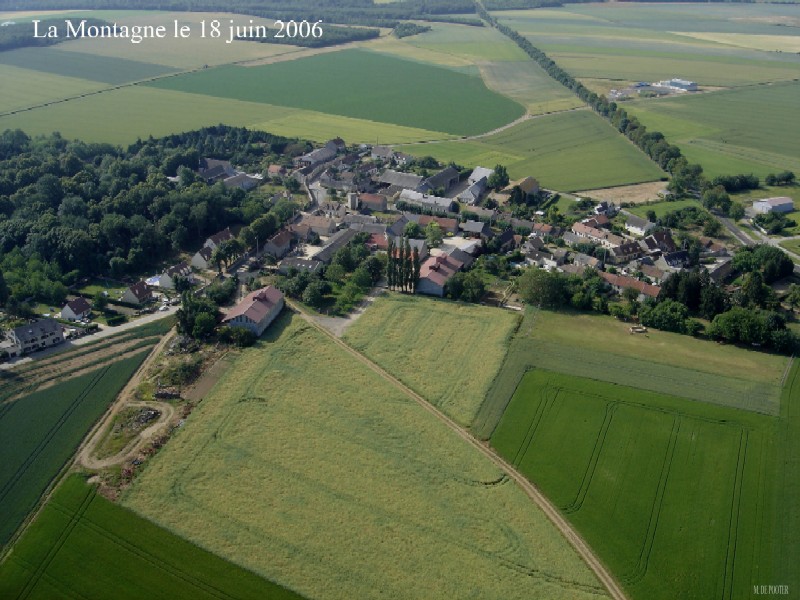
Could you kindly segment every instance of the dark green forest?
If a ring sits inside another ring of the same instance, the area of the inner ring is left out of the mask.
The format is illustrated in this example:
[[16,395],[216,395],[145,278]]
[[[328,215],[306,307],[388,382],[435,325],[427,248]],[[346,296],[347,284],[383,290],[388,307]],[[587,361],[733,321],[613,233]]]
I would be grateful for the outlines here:
[[[195,173],[200,158],[206,157],[228,160],[248,172],[263,172],[271,162],[287,162],[286,153],[299,154],[311,146],[258,131],[218,126],[162,138],[139,141],[128,148],[66,140],[58,134],[33,139],[20,130],[7,130],[0,134],[0,302],[13,306],[29,300],[51,303],[63,302],[68,286],[87,276],[107,275],[116,278],[136,276],[175,256],[179,250],[195,251],[207,236],[235,224],[258,224],[262,240],[272,233],[288,215],[280,214],[264,196],[203,181]],[[180,176],[174,184],[167,177]]]

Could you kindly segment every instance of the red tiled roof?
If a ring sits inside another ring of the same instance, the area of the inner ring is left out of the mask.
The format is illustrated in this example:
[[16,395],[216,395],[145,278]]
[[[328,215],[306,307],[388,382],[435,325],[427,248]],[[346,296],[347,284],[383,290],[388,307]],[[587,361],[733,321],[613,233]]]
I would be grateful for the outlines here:
[[462,262],[448,255],[442,255],[440,256],[430,257],[421,265],[420,272],[420,279],[427,279],[441,287],[463,266]]
[[269,241],[271,243],[275,246],[278,247],[288,246],[291,242],[292,236],[291,232],[286,229],[282,229],[272,237]]
[[283,294],[278,290],[271,286],[254,291],[249,294],[238,304],[228,312],[223,321],[228,322],[239,316],[244,316],[256,323],[261,322],[266,316],[283,298]]
[[384,250],[388,250],[388,241],[383,234],[372,233],[366,243],[368,247],[369,246],[374,246]]
[[621,289],[628,288],[632,288],[649,297],[656,298],[659,293],[661,288],[658,286],[651,285],[631,277],[627,276],[617,275],[605,272],[599,272],[601,277],[613,286]]

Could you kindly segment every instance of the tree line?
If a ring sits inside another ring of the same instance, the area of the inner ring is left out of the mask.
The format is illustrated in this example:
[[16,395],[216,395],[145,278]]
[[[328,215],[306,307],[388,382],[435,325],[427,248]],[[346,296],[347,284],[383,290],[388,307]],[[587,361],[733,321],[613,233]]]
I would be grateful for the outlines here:
[[[38,25],[39,36],[35,37],[34,24],[31,18],[26,17],[24,22],[16,22],[0,27],[0,52],[26,47],[40,47],[54,45],[67,40],[67,26],[64,19],[41,19]],[[91,18],[86,18],[86,26],[106,26],[112,24],[103,20]],[[58,37],[42,37],[52,26],[56,27]]]

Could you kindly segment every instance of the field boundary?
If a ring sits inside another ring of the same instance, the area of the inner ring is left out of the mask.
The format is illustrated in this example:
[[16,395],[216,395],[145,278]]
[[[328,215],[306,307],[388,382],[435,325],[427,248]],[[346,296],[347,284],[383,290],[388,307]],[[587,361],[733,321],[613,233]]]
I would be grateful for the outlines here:
[[308,314],[293,302],[287,300],[287,304],[314,328],[369,368],[385,380],[392,384],[434,416],[465,441],[475,448],[517,483],[521,488],[561,533],[595,574],[614,600],[625,600],[627,597],[620,586],[586,542],[536,486],[521,474],[490,447],[476,438],[466,429],[460,426],[429,402],[371,360],[317,323],[312,316]]

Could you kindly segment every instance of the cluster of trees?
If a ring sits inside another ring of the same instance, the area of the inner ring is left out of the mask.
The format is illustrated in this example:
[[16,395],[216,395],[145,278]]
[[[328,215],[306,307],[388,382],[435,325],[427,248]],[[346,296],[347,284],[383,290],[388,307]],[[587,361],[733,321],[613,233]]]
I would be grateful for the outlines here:
[[[256,168],[281,157],[291,141],[262,132],[219,126],[157,139],[140,140],[125,150],[115,146],[64,140],[59,134],[33,139],[18,129],[0,132],[0,266],[12,297],[18,302],[31,298],[50,303],[63,302],[68,286],[85,276],[109,276],[118,279],[126,275],[138,275],[174,255],[177,250],[194,250],[205,237],[231,224],[254,223],[243,231],[245,245],[252,245],[256,234],[263,242],[297,208],[285,201],[272,206],[261,196],[198,180],[188,168],[197,168],[199,157],[213,157]],[[176,185],[166,179],[182,170],[191,174]]]
[[386,271],[386,265],[380,257],[371,255],[365,244],[365,234],[359,234],[346,246],[337,251],[322,275],[310,273],[306,271],[292,271],[278,282],[277,287],[288,296],[299,300],[315,309],[319,310],[330,304],[329,295],[335,296],[332,308],[333,314],[346,314],[358,303],[374,284],[378,282]]
[[184,292],[181,297],[182,301],[177,313],[177,322],[176,326],[179,333],[198,340],[208,340],[213,336],[217,321],[220,314],[215,303],[210,298],[196,297],[192,292]]
[[[735,268],[742,274],[742,287],[731,295],[712,280],[705,269],[699,268],[673,273],[662,282],[658,299],[646,299],[640,306],[637,298],[639,292],[631,288],[623,290],[622,297],[626,303],[609,305],[607,301],[608,287],[595,271],[587,269],[582,276],[569,275],[532,268],[525,271],[517,280],[518,292],[527,303],[553,309],[569,307],[583,311],[591,310],[623,318],[637,315],[644,326],[697,336],[703,332],[703,325],[693,317],[699,317],[712,321],[707,334],[711,337],[735,343],[757,344],[781,352],[792,352],[797,346],[797,338],[785,326],[785,318],[776,312],[779,302],[769,284],[792,273],[794,264],[783,252],[769,245],[740,248],[733,260]],[[791,301],[800,304],[800,287]]]
[[736,175],[730,175],[718,176],[711,180],[710,186],[722,186],[726,192],[736,192],[754,189],[758,189],[760,185],[760,181],[758,177],[752,174],[738,174]]
[[420,277],[421,260],[417,248],[411,248],[408,238],[404,238],[396,247],[392,239],[389,240],[387,269],[386,267],[387,281],[389,288],[394,290],[414,292]]
[[229,277],[227,278],[217,279],[208,286],[205,291],[205,296],[217,305],[223,305],[229,303],[235,296],[238,286],[238,282],[236,277]]
[[457,272],[447,282],[445,288],[445,293],[448,298],[470,302],[479,302],[486,292],[486,286],[480,270],[475,269],[465,272]]
[[[47,46],[57,44],[67,39],[67,27],[64,19],[41,19],[38,25],[39,37],[34,37],[34,23],[27,16],[24,20],[0,27],[0,52],[24,47],[37,46]],[[102,20],[93,18],[86,18],[86,26],[107,26],[112,24]],[[41,37],[54,26],[57,28],[58,37]]]
[[407,37],[423,33],[431,30],[431,26],[425,26],[408,22],[406,23],[401,23],[396,26],[393,31],[393,35],[399,38]]
[[789,219],[786,215],[782,213],[771,212],[759,214],[753,219],[754,223],[762,228],[769,234],[779,234],[784,228],[797,226],[797,222],[792,219]]
[[[249,41],[262,43],[283,44],[311,48],[317,48],[328,47],[351,42],[362,41],[378,38],[380,34],[380,29],[371,28],[338,26],[326,24],[321,24],[323,32],[319,37],[276,37],[269,31],[266,37],[241,37],[236,39],[243,41]],[[423,28],[426,30],[431,28]]]
[[792,171],[784,171],[776,174],[771,173],[766,176],[765,181],[766,184],[772,186],[779,186],[792,185],[795,183],[796,177]]

